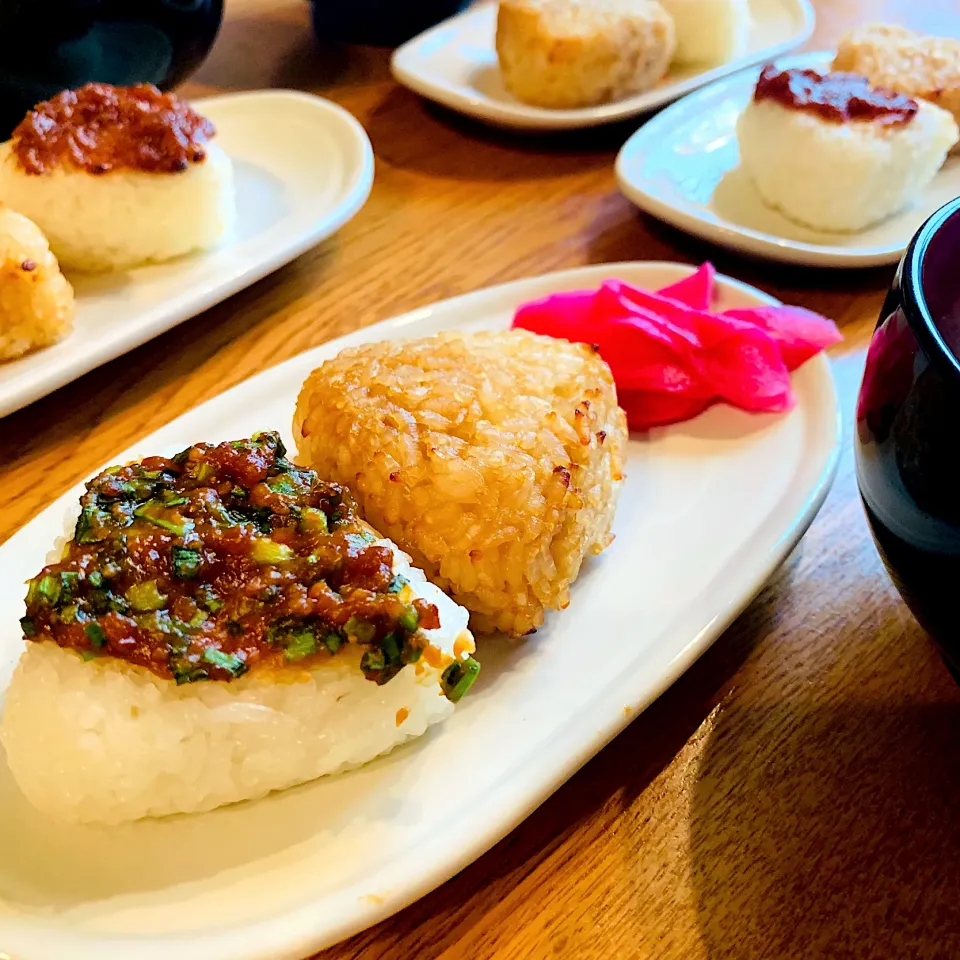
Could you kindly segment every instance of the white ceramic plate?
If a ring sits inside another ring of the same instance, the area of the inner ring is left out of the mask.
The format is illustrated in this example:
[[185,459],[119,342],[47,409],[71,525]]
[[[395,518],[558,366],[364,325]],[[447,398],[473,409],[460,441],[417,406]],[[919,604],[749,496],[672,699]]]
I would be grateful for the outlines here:
[[507,128],[533,130],[560,130],[590,127],[625,119],[656,109],[697,88],[752,64],[775,58],[807,41],[814,27],[814,12],[808,0],[750,0],[753,23],[747,54],[731,62],[708,69],[694,67],[672,70],[653,90],[601,106],[577,109],[553,110],[524,105],[507,92],[501,78],[495,46],[496,3],[482,3],[421,34],[396,50],[391,61],[395,78],[416,93],[483,122]]
[[363,128],[348,112],[323,99],[293,91],[259,91],[200,100],[194,105],[217,125],[217,140],[234,162],[239,219],[233,232],[218,248],[164,264],[100,276],[69,274],[78,298],[74,333],[59,344],[0,366],[0,417],[18,409],[223,300],[290,261],[337,230],[361,209],[373,182],[373,152]]
[[[822,356],[801,367],[794,379],[799,404],[788,416],[755,416],[718,406],[694,421],[630,440],[625,491],[617,515],[615,544],[587,568],[573,589],[572,605],[524,643],[483,642],[481,678],[452,718],[420,739],[358,771],[208,814],[106,828],[56,826],[32,810],[18,792],[0,755],[0,952],[20,960],[289,960],[307,955],[390,915],[450,877],[501,839],[690,666],[750,600],[799,539],[818,510],[833,478],[840,436],[837,403],[828,363]],[[518,304],[556,291],[592,287],[611,277],[654,288],[681,278],[690,268],[670,264],[636,263],[590,267],[497,287],[428,307],[322,346],[253,378],[168,425],[115,460],[198,441],[239,438],[271,425],[288,434],[299,384],[314,367],[343,347],[377,339],[431,334],[444,329],[505,328]],[[0,690],[4,690],[22,647],[16,621],[22,612],[23,582],[38,570],[78,489],[60,499],[0,548]],[[771,302],[757,290],[723,279],[723,305]]]
[[[645,124],[624,144],[615,168],[622,192],[643,210],[672,225],[703,239],[753,256],[806,265],[855,268],[898,262],[916,230],[937,208],[960,194],[960,156],[950,157],[935,179],[913,206],[871,228],[854,234],[823,233],[797,225],[766,205],[740,167],[736,130],[737,119],[752,95],[759,71],[747,70],[682,99]],[[780,67],[828,68],[834,54],[821,52],[778,60]]]

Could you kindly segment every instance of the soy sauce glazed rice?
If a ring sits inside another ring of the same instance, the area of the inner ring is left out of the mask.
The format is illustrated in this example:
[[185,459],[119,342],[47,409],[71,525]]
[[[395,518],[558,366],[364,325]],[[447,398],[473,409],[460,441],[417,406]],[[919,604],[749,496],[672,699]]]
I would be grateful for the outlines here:
[[59,562],[49,564],[29,583],[22,629],[28,643],[6,695],[0,735],[13,776],[31,803],[61,820],[110,823],[147,816],[207,810],[363,764],[448,716],[479,674],[466,612],[426,579],[395,546],[362,521],[348,490],[290,462],[278,433],[262,432],[245,441],[194,445],[172,458],[154,457],[104,471],[87,484],[75,530]]

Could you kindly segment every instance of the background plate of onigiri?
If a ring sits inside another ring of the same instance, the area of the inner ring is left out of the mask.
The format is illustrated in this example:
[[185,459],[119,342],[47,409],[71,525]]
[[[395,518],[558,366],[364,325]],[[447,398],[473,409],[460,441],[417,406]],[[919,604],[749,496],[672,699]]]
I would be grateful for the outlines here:
[[[272,960],[305,956],[388,916],[452,876],[502,838],[684,672],[746,605],[801,537],[827,494],[840,449],[837,402],[827,359],[818,355],[793,374],[797,406],[785,415],[752,415],[720,405],[683,424],[630,438],[613,545],[588,563],[572,589],[571,604],[523,642],[481,638],[478,650],[484,672],[453,715],[423,737],[358,770],[206,814],[135,822],[113,827],[59,825],[36,812],[19,792],[0,753],[0,951],[24,960],[170,960]],[[445,330],[506,330],[518,305],[560,291],[594,288],[608,278],[656,289],[686,276],[691,268],[658,262],[595,266],[509,284],[427,307],[317,348],[249,380],[176,420],[113,461],[194,443],[244,437],[266,425],[289,426],[300,386],[312,370],[344,348],[376,340],[426,336]],[[24,645],[16,622],[23,612],[24,581],[39,569],[79,491],[74,489],[0,547],[0,691],[5,690]],[[757,290],[721,277],[719,309],[772,302]]]
[[[497,3],[481,3],[431,29],[398,48],[391,61],[394,78],[418,94],[482,122],[519,130],[558,130],[584,128],[627,119],[658,108],[702,86],[749,65],[780,56],[806,42],[814,28],[814,11],[808,0],[735,0],[735,6],[749,7],[749,23],[745,25],[733,55],[721,62],[674,64],[654,86],[644,92],[592,106],[569,109],[544,108],[519,101],[506,88],[500,68],[495,43]],[[709,35],[716,25],[705,21],[710,5],[697,4],[688,15],[695,24],[698,20]]]
[[[797,224],[766,204],[741,167],[737,133],[738,119],[751,98],[760,71],[747,70],[685,97],[643,126],[623,147],[615,167],[622,192],[644,211],[680,229],[714,243],[752,256],[813,266],[857,268],[898,262],[916,230],[934,211],[960,193],[960,155],[951,155],[926,189],[910,205],[874,225],[857,232],[822,232]],[[818,52],[777,60],[777,68],[811,68],[822,72],[829,69],[832,53]],[[864,174],[854,164],[846,170],[836,169],[835,175],[854,182]]]
[[345,110],[316,96],[290,91],[257,91],[198,100],[193,106],[216,124],[216,142],[232,161],[238,217],[230,233],[216,247],[167,262],[120,272],[95,274],[67,273],[77,295],[74,331],[57,344],[0,365],[0,416],[11,413],[223,300],[284,265],[343,226],[365,203],[373,182],[373,153],[362,126]]

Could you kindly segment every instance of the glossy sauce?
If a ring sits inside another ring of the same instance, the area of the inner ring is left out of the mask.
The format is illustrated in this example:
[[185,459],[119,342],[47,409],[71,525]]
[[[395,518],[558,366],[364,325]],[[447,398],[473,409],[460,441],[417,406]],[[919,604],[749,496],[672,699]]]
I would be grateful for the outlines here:
[[152,173],[178,173],[206,158],[205,144],[215,135],[214,125],[173,94],[164,94],[148,83],[124,88],[91,82],[77,90],[66,90],[32,109],[13,132],[14,151],[21,168],[28,174],[41,175],[59,167],[67,167],[99,176],[114,170],[129,170]]
[[29,640],[49,640],[91,656],[110,655],[179,682],[234,679],[254,667],[300,665],[332,656],[345,645],[360,644],[365,652],[361,666],[367,678],[384,683],[430,648],[421,630],[440,626],[437,607],[413,597],[404,578],[393,575],[391,550],[378,544],[358,516],[348,491],[288,462],[278,434],[262,433],[249,440],[217,445],[197,444],[173,459],[153,457],[102,473],[88,483],[78,524],[63,561],[46,567],[30,584],[23,630]]
[[917,101],[893,91],[872,87],[866,78],[855,74],[838,72],[822,74],[810,69],[797,68],[781,71],[769,64],[761,73],[754,94],[754,100],[758,102],[769,100],[791,109],[815,114],[829,122],[871,121],[887,126],[903,125],[911,121],[919,109]]

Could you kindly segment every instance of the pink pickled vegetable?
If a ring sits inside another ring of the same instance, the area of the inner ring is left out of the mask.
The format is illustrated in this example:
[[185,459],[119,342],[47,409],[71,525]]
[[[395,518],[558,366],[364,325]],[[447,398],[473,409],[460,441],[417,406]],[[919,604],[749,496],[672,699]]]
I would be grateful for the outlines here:
[[740,308],[719,313],[710,311],[716,294],[714,269],[708,262],[683,280],[655,292],[638,289],[620,281],[607,281],[597,290],[557,294],[519,307],[512,326],[541,334],[595,344],[613,372],[621,405],[635,430],[691,419],[716,402],[726,402],[751,412],[782,412],[794,406],[789,373],[820,351],[842,339],[834,323],[803,308],[783,306]]

